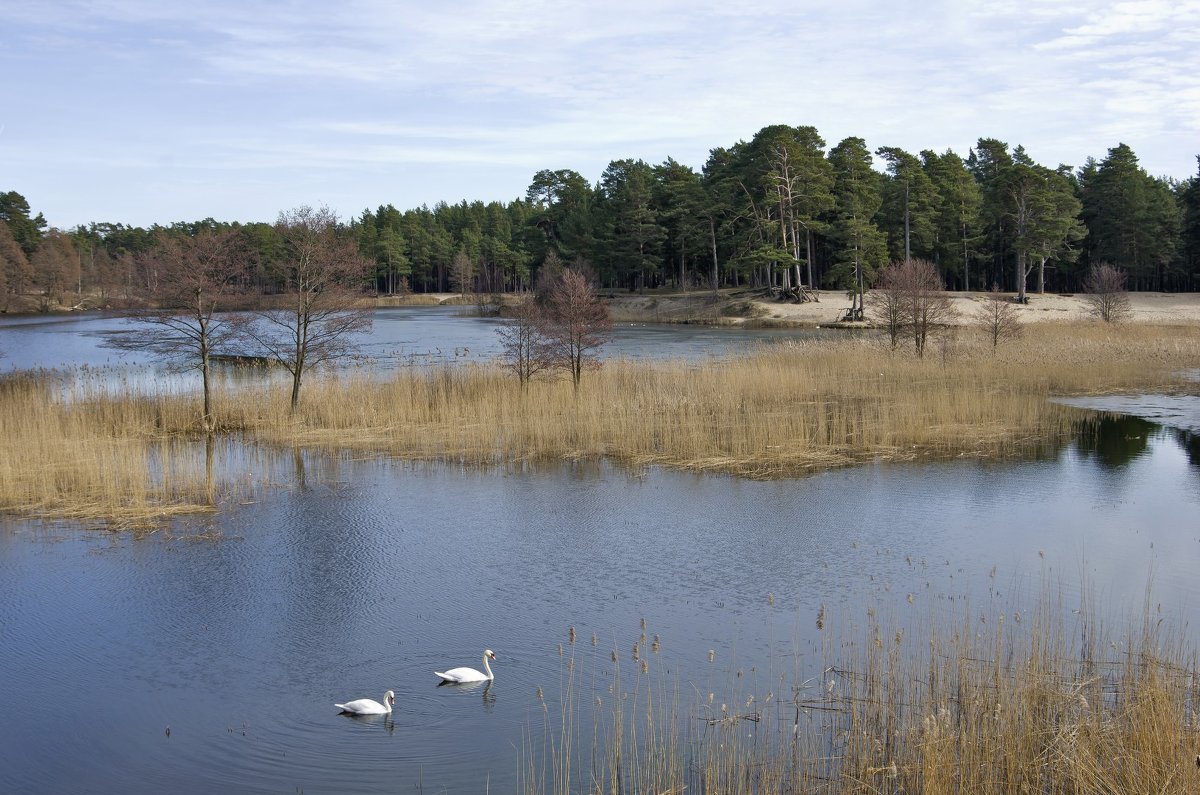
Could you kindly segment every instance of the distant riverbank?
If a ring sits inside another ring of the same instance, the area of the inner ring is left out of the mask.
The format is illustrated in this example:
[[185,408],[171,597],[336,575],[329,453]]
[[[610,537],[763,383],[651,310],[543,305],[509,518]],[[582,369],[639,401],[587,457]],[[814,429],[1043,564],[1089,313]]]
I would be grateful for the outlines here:
[[[766,289],[737,289],[681,291],[666,290],[635,293],[603,289],[598,291],[615,321],[630,323],[670,323],[767,328],[803,328],[871,325],[843,322],[850,303],[846,293],[832,290],[815,292],[816,300],[801,303],[773,298]],[[1129,292],[1130,311],[1126,322],[1136,324],[1200,326],[1200,293]],[[1015,306],[1018,320],[1024,324],[1088,322],[1093,317],[1083,294],[1028,294],[1028,304]],[[517,301],[515,294],[410,293],[373,298],[375,307],[420,306],[457,306],[493,309]],[[86,299],[75,304],[56,304],[47,310],[36,307],[31,300],[15,302],[8,316],[71,313],[82,311],[124,311],[122,306]],[[955,313],[949,324],[959,326],[970,326],[991,294],[986,292],[948,292]],[[868,315],[874,300],[868,291],[866,302]]]
[[[846,294],[840,291],[823,291],[816,294],[818,300],[799,303],[777,300],[761,289],[732,289],[714,293],[710,291],[625,293],[608,290],[599,291],[617,322],[651,322],[764,327],[823,327],[840,325],[850,304]],[[1200,293],[1130,292],[1128,296],[1130,305],[1128,322],[1137,324],[1200,325]],[[1083,294],[1031,294],[1027,304],[1015,306],[1019,321],[1026,324],[1045,323],[1086,322],[1093,316]],[[377,298],[378,306],[449,305],[474,305],[479,303],[476,296],[453,293],[424,293]],[[991,294],[984,292],[949,292],[955,312],[952,325],[969,326]],[[873,300],[868,292],[866,303],[869,311]],[[504,296],[500,302],[512,300],[512,296]]]

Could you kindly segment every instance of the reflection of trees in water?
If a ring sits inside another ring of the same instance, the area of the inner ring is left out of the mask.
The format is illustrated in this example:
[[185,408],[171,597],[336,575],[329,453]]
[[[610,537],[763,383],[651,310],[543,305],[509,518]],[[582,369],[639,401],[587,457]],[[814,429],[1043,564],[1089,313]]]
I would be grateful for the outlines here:
[[1032,462],[1049,462],[1056,461],[1067,447],[1072,443],[1073,439],[1069,434],[1054,434],[1040,438],[1025,440],[1019,450],[1018,460]]
[[1200,467],[1200,434],[1191,431],[1179,429],[1171,429],[1171,433],[1181,447],[1187,454],[1190,464],[1196,467]]
[[1098,463],[1107,468],[1123,467],[1148,451],[1150,437],[1160,431],[1160,426],[1144,419],[1126,415],[1102,414],[1080,421],[1076,444],[1077,449],[1087,457],[1094,457]]

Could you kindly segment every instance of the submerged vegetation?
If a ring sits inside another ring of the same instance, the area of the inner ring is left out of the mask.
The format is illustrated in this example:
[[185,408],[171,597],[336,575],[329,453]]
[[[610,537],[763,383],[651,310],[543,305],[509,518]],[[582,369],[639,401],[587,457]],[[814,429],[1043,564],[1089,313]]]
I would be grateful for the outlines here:
[[710,677],[682,683],[666,672],[671,666],[659,656],[659,638],[648,644],[644,630],[632,658],[576,644],[572,627],[557,704],[546,705],[542,739],[532,730],[522,754],[522,791],[527,793],[616,792],[801,793],[841,795],[876,793],[983,794],[1192,793],[1198,784],[1197,655],[1147,607],[1141,618],[1130,616],[1126,635],[1111,635],[1086,606],[1070,613],[1060,599],[1047,596],[1028,614],[991,605],[977,613],[969,607],[887,623],[872,609],[843,621],[828,620],[823,607],[817,619],[822,649],[799,654],[783,673],[725,668],[709,654]]
[[[617,360],[590,375],[577,392],[566,379],[535,380],[524,387],[501,367],[475,365],[404,369],[388,375],[327,373],[312,382],[308,399],[293,411],[279,384],[216,383],[211,418],[218,436],[292,449],[323,449],[487,466],[607,459],[635,467],[655,465],[760,478],[795,476],[814,469],[869,461],[945,457],[987,458],[1033,454],[1061,443],[1084,414],[1051,401],[1053,396],[1198,388],[1178,373],[1200,365],[1200,330],[1187,328],[1077,326],[1026,335],[992,354],[989,341],[974,333],[942,338],[921,360],[891,349],[884,340],[869,338],[778,344],[720,360],[647,363]],[[87,389],[68,398],[46,377],[26,376],[5,382],[0,407],[0,509],[25,516],[83,518],[123,525],[157,520],[179,512],[211,510],[248,477],[238,466],[222,464],[200,423],[200,395],[144,395]]]

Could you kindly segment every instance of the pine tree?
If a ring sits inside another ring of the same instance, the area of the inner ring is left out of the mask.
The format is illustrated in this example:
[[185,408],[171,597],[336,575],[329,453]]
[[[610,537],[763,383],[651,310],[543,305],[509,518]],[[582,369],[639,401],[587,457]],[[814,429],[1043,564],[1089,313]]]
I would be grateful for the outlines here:
[[1107,155],[1083,181],[1084,218],[1088,229],[1087,246],[1090,263],[1107,262],[1124,271],[1135,287],[1162,289],[1167,266],[1174,257],[1181,221],[1179,210],[1170,187],[1165,181],[1150,177],[1141,167],[1133,150],[1123,143],[1110,149]]
[[962,158],[949,149],[940,156],[929,150],[922,152],[923,167],[938,193],[939,201],[934,220],[934,242],[932,258],[949,282],[957,281],[965,291],[972,289],[971,264],[976,255],[976,247],[980,241],[980,214],[982,199],[980,188]]
[[838,285],[847,289],[852,295],[852,304],[849,314],[852,319],[863,319],[865,292],[878,270],[885,266],[887,258],[885,236],[876,225],[875,217],[881,205],[881,175],[873,170],[871,154],[862,138],[852,137],[843,140],[828,154],[835,176],[833,192],[835,199],[831,232],[835,245],[835,266],[830,275]]
[[909,261],[915,256],[929,260],[935,258],[937,217],[941,202],[941,195],[916,156],[896,147],[880,147],[875,153],[887,163],[888,178],[884,182],[879,224],[888,237],[891,259],[901,261]]
[[667,230],[660,222],[653,206],[654,173],[650,166],[642,160],[627,160],[611,161],[601,178],[600,207],[604,217],[602,239],[606,244],[603,248],[605,255],[598,263],[603,274],[613,282],[634,289],[641,289],[656,278],[661,260],[661,249],[667,238]]
[[1012,240],[1009,230],[1011,222],[1007,208],[1009,199],[1006,188],[1006,181],[1013,162],[1006,143],[997,139],[981,138],[974,149],[968,154],[967,167],[979,185],[981,197],[980,208],[981,255],[984,267],[983,283],[1009,283],[1003,276],[1006,266],[1012,256]]
[[1184,276],[1187,280],[1185,289],[1195,289],[1196,280],[1200,275],[1200,156],[1197,156],[1198,174],[1185,182],[1180,188],[1178,194],[1181,213],[1181,258]]

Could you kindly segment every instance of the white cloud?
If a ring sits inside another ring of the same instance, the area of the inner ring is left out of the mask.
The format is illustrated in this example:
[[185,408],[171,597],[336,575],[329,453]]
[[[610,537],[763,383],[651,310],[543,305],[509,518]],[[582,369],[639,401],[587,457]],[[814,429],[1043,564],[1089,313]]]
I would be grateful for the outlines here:
[[[480,195],[518,195],[525,184],[485,185],[496,175],[521,183],[538,168],[574,167],[596,180],[607,160],[632,156],[658,161],[670,155],[699,168],[711,147],[727,146],[771,123],[814,124],[830,145],[851,134],[869,144],[965,152],[978,137],[999,137],[1052,164],[1100,156],[1120,139],[1131,144],[1151,171],[1188,176],[1194,168],[1194,131],[1200,128],[1200,3],[1159,0],[1128,2],[1031,0],[898,3],[770,0],[745,8],[714,0],[592,4],[477,0],[453,5],[358,0],[340,4],[233,2],[170,4],[149,0],[0,5],[0,24],[14,44],[0,59],[17,80],[46,82],[0,110],[11,131],[0,141],[0,161],[13,188],[30,194],[41,182],[35,164],[50,159],[76,164],[81,180],[110,186],[157,180],[164,171],[222,173],[229,186],[252,180],[255,193],[274,185],[280,208],[318,172],[366,173],[395,185],[397,207],[418,193],[407,181],[418,168],[423,180],[438,180],[437,166],[457,180],[474,167]],[[106,193],[66,197],[56,188],[37,198],[44,206],[76,204],[70,224],[105,215]],[[146,223],[169,201],[169,191],[131,222]]]

